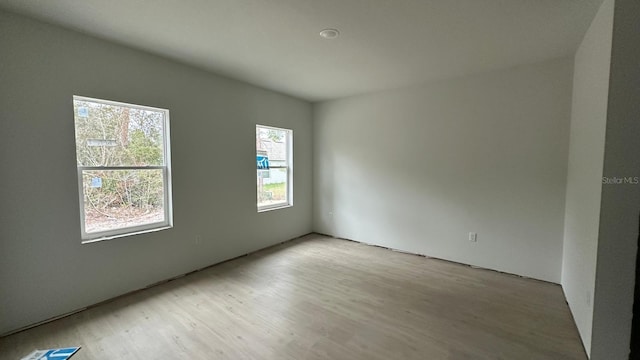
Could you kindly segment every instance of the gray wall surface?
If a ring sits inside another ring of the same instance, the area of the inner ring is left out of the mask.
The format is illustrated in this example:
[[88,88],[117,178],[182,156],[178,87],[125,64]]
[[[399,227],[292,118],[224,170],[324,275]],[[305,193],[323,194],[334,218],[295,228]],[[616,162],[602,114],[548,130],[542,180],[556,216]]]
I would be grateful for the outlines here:
[[[417,86],[314,104],[314,229],[319,232],[554,282],[560,282],[561,270],[566,175],[570,121],[572,77],[572,58],[561,59]],[[478,232],[478,242],[468,242],[468,232]]]
[[[0,312],[0,334],[119,295],[146,285],[308,233],[312,230],[311,105],[306,102],[188,67],[158,57],[0,11],[0,168]],[[73,94],[170,109],[171,122],[174,229],[85,245],[81,245],[74,134]],[[294,208],[256,213],[255,123],[294,129]],[[197,236],[203,237],[199,245],[195,240]]]
[[[640,184],[632,180],[628,183],[603,185],[602,190],[593,319],[593,330],[591,352],[591,358],[595,360],[625,360],[629,357],[635,274],[635,263],[638,247],[638,233],[640,209]],[[604,157],[604,177],[609,179],[618,178],[639,179],[640,175],[640,49],[640,2],[636,0],[616,0],[615,4],[609,92]]]
[[609,83],[613,21],[613,1],[606,1],[598,12],[584,38],[575,56],[573,97],[565,213],[565,226],[563,252],[562,285],[584,345],[589,354],[591,347],[593,300],[595,282],[602,183]]

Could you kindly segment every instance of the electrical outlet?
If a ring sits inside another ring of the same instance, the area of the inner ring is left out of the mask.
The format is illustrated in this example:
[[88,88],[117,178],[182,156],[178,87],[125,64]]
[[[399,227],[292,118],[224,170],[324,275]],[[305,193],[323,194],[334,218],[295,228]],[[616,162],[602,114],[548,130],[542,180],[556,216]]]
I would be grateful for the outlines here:
[[202,241],[202,236],[200,235],[196,235],[195,239],[195,243],[196,245],[200,245]]
[[469,241],[472,242],[477,242],[477,233],[471,232],[469,234]]

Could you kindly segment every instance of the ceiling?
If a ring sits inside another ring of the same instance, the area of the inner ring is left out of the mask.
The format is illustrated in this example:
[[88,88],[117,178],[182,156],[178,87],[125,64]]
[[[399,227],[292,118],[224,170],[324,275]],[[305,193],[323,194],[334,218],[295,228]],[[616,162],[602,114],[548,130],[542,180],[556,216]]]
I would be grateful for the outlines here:
[[[573,54],[603,0],[107,0],[0,0],[0,8],[39,19],[143,50],[260,86],[312,101],[336,98],[539,61]],[[338,39],[324,40],[318,34],[323,28],[337,28],[342,33]]]

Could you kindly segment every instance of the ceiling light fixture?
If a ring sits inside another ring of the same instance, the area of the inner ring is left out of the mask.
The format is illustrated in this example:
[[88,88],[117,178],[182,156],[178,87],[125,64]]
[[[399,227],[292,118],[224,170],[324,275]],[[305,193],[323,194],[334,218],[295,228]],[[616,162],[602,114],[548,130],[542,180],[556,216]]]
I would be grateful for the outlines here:
[[338,37],[340,33],[337,29],[328,28],[328,29],[321,30],[319,34],[322,38],[330,40],[330,39],[334,39]]

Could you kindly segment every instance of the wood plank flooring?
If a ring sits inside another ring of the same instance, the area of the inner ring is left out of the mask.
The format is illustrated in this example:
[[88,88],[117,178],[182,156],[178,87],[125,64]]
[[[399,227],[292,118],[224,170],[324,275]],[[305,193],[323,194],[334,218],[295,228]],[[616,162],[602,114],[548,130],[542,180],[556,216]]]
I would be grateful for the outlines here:
[[434,259],[410,255],[348,241],[311,235],[225,263],[38,327],[0,339],[0,359],[18,359],[35,349],[81,345],[82,349],[73,359],[406,359],[587,359],[585,355],[560,287],[556,285]]

